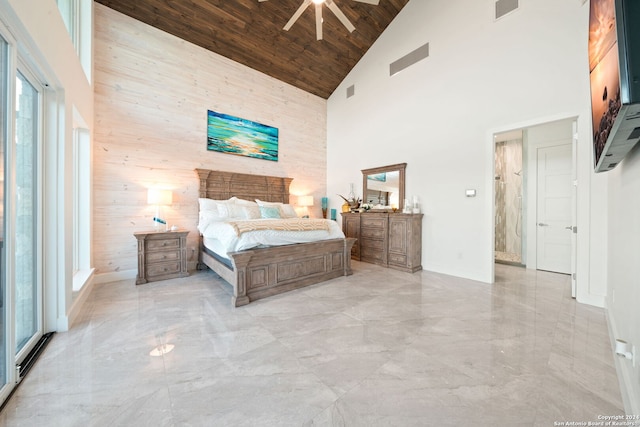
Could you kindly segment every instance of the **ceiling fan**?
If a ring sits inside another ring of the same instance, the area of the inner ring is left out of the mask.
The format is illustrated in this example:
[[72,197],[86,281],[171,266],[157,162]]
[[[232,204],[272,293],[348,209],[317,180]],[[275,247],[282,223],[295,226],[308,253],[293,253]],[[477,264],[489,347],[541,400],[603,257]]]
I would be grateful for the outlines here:
[[[309,5],[313,3],[315,4],[316,21],[316,30],[317,40],[322,40],[323,36],[322,29],[322,7],[324,3],[334,14],[347,29],[349,32],[353,32],[355,28],[351,22],[338,7],[333,0],[304,0],[300,6],[283,28],[287,32],[299,18]],[[375,5],[379,5],[379,0],[353,0],[361,3],[365,3]],[[260,3],[268,0],[259,0]]]

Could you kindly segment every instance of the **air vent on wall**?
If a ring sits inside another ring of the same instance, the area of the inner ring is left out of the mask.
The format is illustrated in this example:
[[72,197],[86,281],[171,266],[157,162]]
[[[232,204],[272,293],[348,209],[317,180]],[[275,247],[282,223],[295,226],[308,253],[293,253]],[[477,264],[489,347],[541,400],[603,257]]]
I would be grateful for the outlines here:
[[346,93],[347,98],[354,96],[355,92],[355,85],[352,85],[347,88],[347,95]]
[[429,57],[429,43],[426,43],[408,54],[390,64],[390,76],[394,75],[425,58]]
[[498,0],[495,4],[495,18],[496,20],[515,10],[519,7],[519,0]]

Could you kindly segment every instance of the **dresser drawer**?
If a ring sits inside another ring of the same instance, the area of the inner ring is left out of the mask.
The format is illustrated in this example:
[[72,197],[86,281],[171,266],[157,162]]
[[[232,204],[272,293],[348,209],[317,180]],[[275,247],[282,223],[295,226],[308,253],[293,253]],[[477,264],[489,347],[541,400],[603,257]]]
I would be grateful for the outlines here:
[[407,262],[407,257],[404,255],[389,253],[389,258],[388,262],[391,264],[406,266]]
[[169,274],[180,273],[180,261],[179,261],[153,264],[149,264],[147,267],[147,276],[152,279],[155,276],[161,276]]
[[365,248],[368,249],[374,249],[378,251],[383,251],[385,247],[384,243],[386,243],[382,240],[374,239],[367,239],[363,238],[362,240],[361,238],[361,250],[362,252]]
[[387,216],[381,217],[374,214],[363,214],[361,217],[361,228],[377,228],[381,229],[386,230],[387,226]]
[[380,249],[376,249],[369,247],[361,247],[361,260],[369,262],[381,263],[385,263],[385,256],[384,252]]
[[160,239],[156,240],[154,239],[150,239],[146,241],[146,251],[150,251],[162,249],[171,249],[173,248],[178,249],[180,246],[180,238],[170,238],[168,239]]
[[147,264],[148,263],[167,261],[173,261],[180,260],[180,250],[174,250],[172,251],[163,251],[149,252],[146,257]]
[[377,228],[367,228],[363,227],[362,229],[361,227],[361,238],[369,238],[384,239],[386,234],[386,230],[385,229]]

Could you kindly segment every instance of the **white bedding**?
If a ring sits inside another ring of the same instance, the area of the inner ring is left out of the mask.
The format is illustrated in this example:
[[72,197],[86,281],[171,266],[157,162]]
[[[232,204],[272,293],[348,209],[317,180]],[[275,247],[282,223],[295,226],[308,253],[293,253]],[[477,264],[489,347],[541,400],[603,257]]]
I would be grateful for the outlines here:
[[210,250],[223,257],[228,259],[228,253],[245,250],[257,247],[285,245],[340,238],[345,238],[344,234],[336,222],[331,220],[326,220],[329,225],[329,230],[297,231],[260,230],[256,231],[244,232],[238,237],[233,227],[224,221],[217,221],[208,223],[201,232],[203,236],[203,244]]

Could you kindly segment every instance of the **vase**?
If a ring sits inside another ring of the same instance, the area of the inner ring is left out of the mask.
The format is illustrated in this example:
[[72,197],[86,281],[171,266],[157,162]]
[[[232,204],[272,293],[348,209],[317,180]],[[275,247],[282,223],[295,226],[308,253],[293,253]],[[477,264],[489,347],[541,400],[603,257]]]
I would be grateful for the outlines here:
[[348,196],[348,200],[352,201],[355,200],[354,185],[353,183],[350,183],[350,190]]

